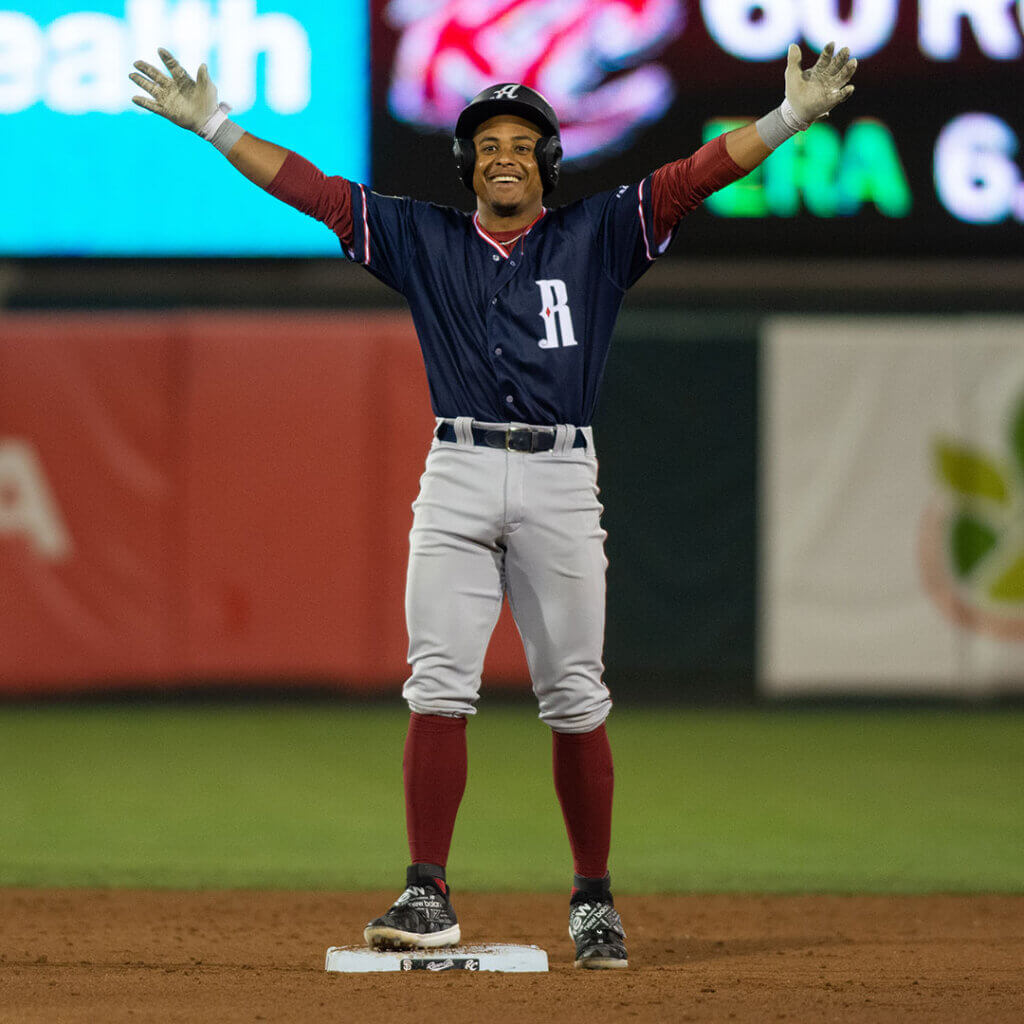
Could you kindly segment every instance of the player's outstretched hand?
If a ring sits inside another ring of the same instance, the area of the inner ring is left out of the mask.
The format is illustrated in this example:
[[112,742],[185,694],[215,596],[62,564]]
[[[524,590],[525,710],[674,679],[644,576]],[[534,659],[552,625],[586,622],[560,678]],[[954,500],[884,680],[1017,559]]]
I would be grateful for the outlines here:
[[796,43],[790,44],[785,79],[785,96],[796,115],[808,124],[827,115],[835,106],[844,101],[854,92],[854,86],[849,83],[857,67],[857,60],[849,56],[849,49],[845,47],[834,55],[834,42],[829,42],[824,48],[814,66],[807,70],[801,70],[801,49]]
[[155,67],[142,60],[135,61],[133,65],[138,71],[127,76],[150,96],[132,96],[134,104],[156,113],[189,130],[199,132],[218,108],[217,89],[209,77],[206,64],[201,64],[194,81],[170,52],[164,49],[157,49],[160,57],[170,74],[170,78]]

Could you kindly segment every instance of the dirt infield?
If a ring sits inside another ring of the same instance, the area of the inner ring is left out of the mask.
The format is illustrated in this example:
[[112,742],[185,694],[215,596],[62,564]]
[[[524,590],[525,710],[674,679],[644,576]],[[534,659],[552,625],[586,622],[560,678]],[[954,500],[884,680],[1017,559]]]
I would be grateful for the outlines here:
[[622,897],[618,901],[629,936],[631,969],[618,972],[585,972],[572,969],[564,897],[456,893],[455,903],[467,941],[535,942],[548,950],[552,969],[548,975],[442,974],[339,975],[323,971],[326,947],[358,943],[364,921],[380,912],[394,894],[231,891],[225,892],[0,889],[0,1022],[33,1022],[340,1021],[437,1022],[452,1024],[508,1021],[564,1024],[643,1021],[822,1021],[1021,1022],[1024,1016],[1024,897],[756,897],[734,896]]

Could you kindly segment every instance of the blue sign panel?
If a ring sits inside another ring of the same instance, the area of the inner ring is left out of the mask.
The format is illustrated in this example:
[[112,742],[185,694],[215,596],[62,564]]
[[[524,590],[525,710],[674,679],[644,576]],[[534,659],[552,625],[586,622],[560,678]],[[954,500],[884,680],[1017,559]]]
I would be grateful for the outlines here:
[[98,256],[282,256],[339,254],[337,240],[324,227],[270,197],[245,179],[209,143],[130,102],[140,91],[127,77],[136,58],[161,67],[156,47],[168,48],[193,77],[199,64],[206,61],[221,100],[232,106],[232,115],[246,130],[303,154],[327,172],[366,182],[369,175],[369,31],[367,5],[361,0],[169,0],[82,0],[82,8],[69,12],[67,3],[35,2],[0,12],[0,131],[4,158],[0,163],[0,253],[7,255]]

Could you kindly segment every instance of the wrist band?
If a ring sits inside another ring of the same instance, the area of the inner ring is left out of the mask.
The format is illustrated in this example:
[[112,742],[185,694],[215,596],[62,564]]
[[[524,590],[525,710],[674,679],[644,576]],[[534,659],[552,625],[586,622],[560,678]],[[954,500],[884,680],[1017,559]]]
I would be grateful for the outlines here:
[[779,106],[758,120],[755,124],[756,129],[762,140],[769,149],[773,150],[790,137],[798,132],[808,128],[809,124],[798,117],[787,99],[784,99]]
[[798,116],[789,102],[788,98],[784,98],[779,108],[780,114],[787,125],[795,131],[802,131],[808,129],[811,122],[804,121]]
[[202,127],[198,130],[198,134],[211,143],[225,156],[244,133],[244,129],[226,117],[231,108],[227,103],[221,103]]

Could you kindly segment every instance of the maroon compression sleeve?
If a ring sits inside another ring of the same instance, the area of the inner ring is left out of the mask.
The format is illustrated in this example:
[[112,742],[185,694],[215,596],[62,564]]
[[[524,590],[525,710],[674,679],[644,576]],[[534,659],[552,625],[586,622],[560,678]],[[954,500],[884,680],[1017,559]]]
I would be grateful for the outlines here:
[[403,757],[403,767],[408,841],[412,863],[426,863],[446,866],[457,813],[466,786],[467,768],[466,718],[423,715],[412,712],[410,718]]
[[353,244],[353,228],[350,183],[341,176],[326,176],[313,164],[294,152],[289,152],[282,167],[266,189],[268,193],[320,221],[332,230],[347,248]]
[[602,878],[607,872],[610,842],[614,774],[611,750],[605,724],[590,732],[581,734],[553,733],[553,769],[556,794],[562,809],[573,857],[575,873],[586,878]]
[[659,245],[666,239],[684,215],[697,207],[709,195],[742,177],[747,173],[734,162],[726,150],[725,136],[721,135],[704,145],[689,157],[664,165],[656,170],[652,177],[652,197],[655,239]]

